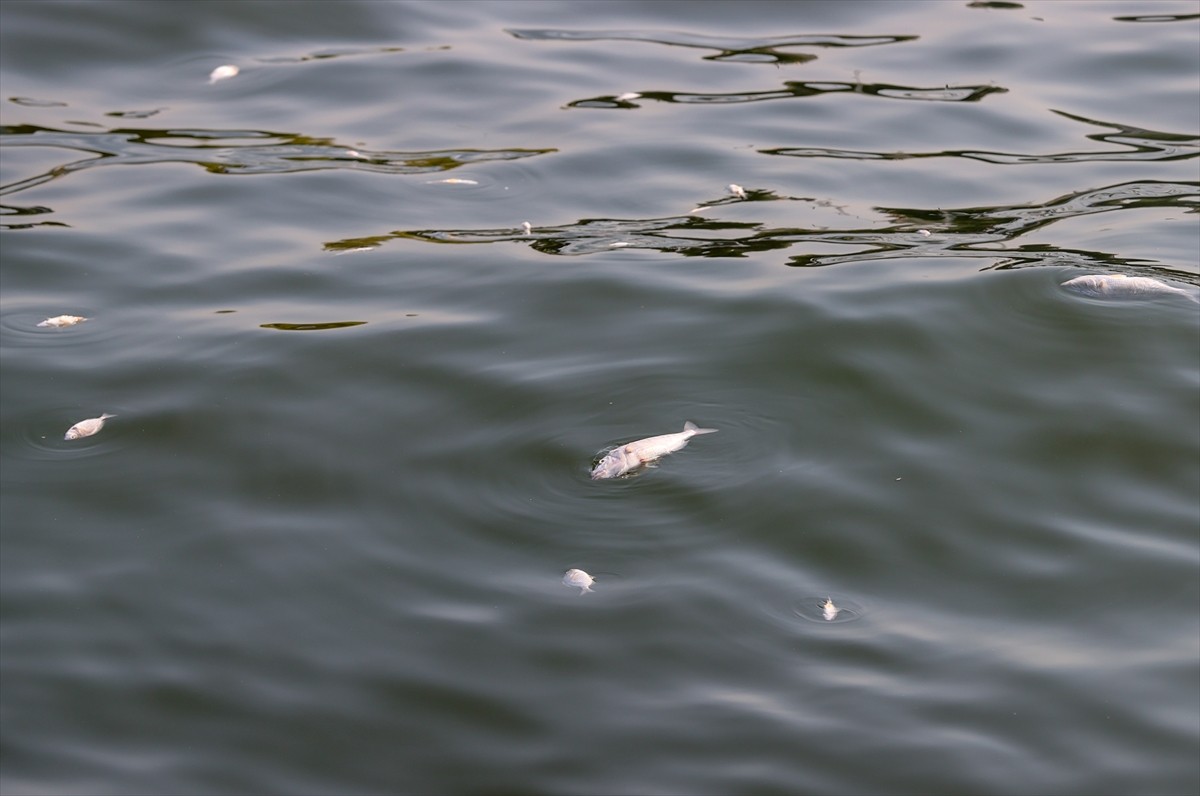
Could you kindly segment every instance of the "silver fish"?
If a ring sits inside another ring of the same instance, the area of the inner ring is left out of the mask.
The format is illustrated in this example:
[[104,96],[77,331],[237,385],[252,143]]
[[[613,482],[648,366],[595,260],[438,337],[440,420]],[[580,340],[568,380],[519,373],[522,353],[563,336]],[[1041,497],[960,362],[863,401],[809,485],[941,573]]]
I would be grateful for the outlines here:
[[58,328],[76,325],[89,319],[84,317],[69,315],[61,315],[48,318],[38,323],[37,327],[51,327]]
[[828,621],[835,619],[840,610],[839,608],[834,605],[831,598],[827,597],[827,600],[822,605],[824,619]]
[[716,433],[717,429],[699,428],[692,422],[686,421],[682,432],[651,437],[624,444],[608,452],[592,470],[591,476],[593,480],[617,477],[637,468],[651,463],[665,455],[679,450],[687,445],[691,437],[700,434]]
[[66,433],[64,437],[65,440],[74,440],[94,435],[102,429],[106,420],[117,415],[104,413],[101,416],[80,421],[73,425]]
[[240,71],[236,65],[223,65],[216,68],[210,73],[209,80],[209,84],[215,83],[221,80],[228,79],[236,76]]
[[1199,299],[1186,290],[1149,277],[1132,277],[1122,274],[1081,275],[1062,283],[1063,287],[1084,295],[1097,298],[1145,298],[1178,294],[1200,303]]
[[562,580],[563,584],[567,586],[580,588],[580,596],[587,592],[593,591],[591,586],[594,582],[594,578],[584,571],[579,569],[574,568],[565,572]]

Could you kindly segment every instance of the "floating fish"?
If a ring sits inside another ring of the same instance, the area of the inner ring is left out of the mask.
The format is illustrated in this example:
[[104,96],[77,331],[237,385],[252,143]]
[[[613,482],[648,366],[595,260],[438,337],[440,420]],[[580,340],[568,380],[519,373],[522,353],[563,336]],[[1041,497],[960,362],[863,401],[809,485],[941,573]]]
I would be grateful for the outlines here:
[[240,70],[236,65],[223,65],[216,68],[210,73],[209,80],[210,84],[237,76]]
[[1107,274],[1103,275],[1087,275],[1076,277],[1062,283],[1062,287],[1087,296],[1101,298],[1145,298],[1170,295],[1183,295],[1196,302],[1200,301],[1188,291],[1149,277],[1132,277],[1122,274]]
[[526,221],[522,223],[523,234],[527,236],[532,235],[532,226],[530,222]]
[[739,199],[747,199],[747,194],[745,190],[742,186],[735,184],[730,184],[728,187],[729,192]]
[[636,92],[628,92],[618,95],[615,99],[618,101],[626,101],[636,99],[641,97],[642,95]]
[[651,463],[665,455],[679,450],[687,445],[691,437],[700,434],[716,433],[717,429],[699,428],[692,422],[686,421],[682,432],[651,437],[627,443],[608,452],[592,470],[591,476],[593,480],[617,477],[635,469]]
[[101,416],[80,421],[73,425],[66,433],[64,437],[65,440],[74,440],[94,435],[102,429],[106,420],[117,415],[104,413]]
[[88,318],[70,315],[61,315],[48,318],[38,323],[37,327],[51,327],[58,328],[72,326],[88,320]]
[[927,229],[918,229],[917,234],[923,237],[930,237],[933,233]]
[[831,598],[827,597],[827,600],[822,605],[824,619],[828,621],[834,620],[840,611],[841,609],[834,605]]
[[593,591],[591,586],[594,582],[594,578],[584,571],[579,569],[574,568],[565,572],[562,580],[563,584],[567,586],[580,588],[580,596],[587,592]]

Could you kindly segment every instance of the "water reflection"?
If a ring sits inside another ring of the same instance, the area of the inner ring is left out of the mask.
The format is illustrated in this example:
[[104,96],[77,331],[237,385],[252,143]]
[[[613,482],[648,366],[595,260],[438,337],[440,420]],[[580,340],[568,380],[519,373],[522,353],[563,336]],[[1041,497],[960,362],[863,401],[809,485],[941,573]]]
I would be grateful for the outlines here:
[[751,38],[724,37],[677,32],[618,30],[575,31],[552,29],[510,29],[505,31],[519,39],[554,41],[638,41],[677,47],[685,47],[715,50],[717,54],[705,56],[703,60],[757,63],[804,63],[817,59],[813,54],[785,52],[783,48],[798,47],[866,47],[915,41],[918,36],[886,36],[800,35]]
[[[326,243],[326,250],[335,252],[374,247],[396,238],[446,244],[523,243],[544,254],[570,256],[633,248],[675,253],[687,257],[743,257],[750,253],[797,247],[810,250],[790,257],[789,266],[812,267],[870,260],[942,256],[987,258],[989,270],[1048,264],[1111,268],[1145,266],[1148,260],[1124,258],[1108,252],[1069,249],[1043,243],[1011,245],[1021,237],[1060,221],[1094,214],[1146,208],[1175,208],[1193,212],[1200,195],[1200,182],[1144,181],[1122,183],[1056,197],[1043,203],[955,209],[905,208],[874,208],[891,223],[875,227],[833,230],[822,227],[768,227],[762,223],[704,218],[693,213],[652,219],[584,219],[562,226],[533,226],[528,233],[523,228],[404,230]],[[826,207],[828,203],[756,190],[747,192],[750,201],[786,201]],[[844,253],[810,253],[815,244],[844,249]],[[703,207],[746,201],[727,197],[707,203]],[[1179,276],[1194,281],[1198,278],[1180,272]]]
[[0,126],[0,147],[50,147],[88,153],[90,157],[63,163],[39,174],[0,186],[0,195],[16,193],[84,169],[99,166],[169,163],[194,163],[215,174],[278,174],[327,169],[338,169],[395,174],[415,174],[445,172],[467,164],[521,159],[558,151],[554,148],[458,149],[410,151],[352,149],[330,139],[294,133],[253,130],[192,130],[117,128],[98,132],[55,129],[29,125]]
[[959,157],[999,164],[1065,163],[1100,161],[1166,161],[1193,158],[1200,154],[1200,136],[1154,131],[1123,124],[1099,121],[1057,110],[1051,112],[1072,120],[1116,130],[1112,133],[1098,133],[1086,136],[1088,139],[1125,147],[1121,149],[1086,152],[1053,153],[1042,155],[966,150],[951,150],[932,152],[902,152],[862,151],[812,147],[796,148],[777,148],[758,150],[764,154],[797,157],[824,157],[860,160],[899,160],[925,158]]
[[[854,82],[818,81],[785,81],[781,90],[716,94],[658,91],[640,92],[636,98],[683,104],[729,104],[781,99],[818,96],[837,93],[855,93],[891,99],[945,102],[975,102],[990,94],[1006,93],[1007,89],[991,85],[940,86],[928,88],[878,83],[867,84]],[[603,96],[572,101],[566,105],[572,108],[633,108],[640,107],[633,99],[622,96]]]

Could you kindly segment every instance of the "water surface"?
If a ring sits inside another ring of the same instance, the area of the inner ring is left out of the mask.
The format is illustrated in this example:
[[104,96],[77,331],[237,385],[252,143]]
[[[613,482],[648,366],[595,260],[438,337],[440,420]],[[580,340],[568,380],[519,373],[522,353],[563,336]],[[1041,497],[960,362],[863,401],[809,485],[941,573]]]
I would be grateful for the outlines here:
[[[1200,15],[1192,2],[341,2],[5,3],[0,4],[0,262],[0,789],[6,794],[382,793],[729,794],[1188,794],[1200,791],[1200,309],[1184,295],[1112,302],[1060,286],[1082,273],[1149,276],[1199,296]],[[680,429],[685,421],[719,429],[631,478],[592,482],[588,468],[611,445]],[[65,429],[102,411],[116,414],[96,436],[67,443]],[[571,567],[596,576],[593,593],[562,585]],[[90,319],[62,330],[35,325],[65,312]],[[210,72],[228,63],[239,74],[210,84]],[[820,613],[826,597],[845,610],[832,622]]]

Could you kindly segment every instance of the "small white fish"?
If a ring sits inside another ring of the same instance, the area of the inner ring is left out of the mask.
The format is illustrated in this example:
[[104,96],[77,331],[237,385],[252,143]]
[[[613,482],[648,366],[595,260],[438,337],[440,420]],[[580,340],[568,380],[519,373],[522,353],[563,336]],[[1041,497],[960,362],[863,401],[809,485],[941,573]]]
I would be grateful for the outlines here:
[[223,65],[214,69],[209,76],[209,84],[215,83],[221,80],[229,79],[238,75],[240,70],[236,65]]
[[686,421],[682,432],[651,437],[627,443],[608,452],[592,470],[591,475],[592,480],[612,478],[651,463],[665,455],[679,450],[687,445],[691,437],[700,434],[716,433],[717,429],[699,428],[692,422]]
[[608,244],[610,248],[619,248],[628,247],[633,245],[632,243],[621,241]]
[[61,315],[48,318],[38,323],[37,327],[51,327],[58,328],[72,326],[88,320],[88,318],[70,315]]
[[932,234],[930,230],[926,229],[918,229],[917,234],[923,237],[930,237]]
[[1099,298],[1142,298],[1178,294],[1200,303],[1200,301],[1188,291],[1149,277],[1131,277],[1124,274],[1105,274],[1103,275],[1085,275],[1073,278],[1060,284],[1067,289],[1089,296]]
[[735,184],[730,184],[728,187],[729,192],[739,199],[747,199],[747,194],[745,190],[742,186]]
[[636,99],[642,96],[640,93],[634,92],[626,92],[616,97],[616,101],[626,101]]
[[66,433],[64,437],[65,440],[74,440],[94,435],[102,429],[106,420],[117,415],[104,413],[101,416],[80,421],[73,425]]
[[571,587],[576,587],[580,588],[580,596],[587,592],[594,591],[591,587],[595,579],[583,570],[573,568],[565,572],[562,581],[564,585]]
[[532,226],[530,222],[526,221],[522,223],[523,234],[527,236],[532,235]]
[[834,605],[831,598],[827,597],[827,600],[822,605],[824,619],[828,621],[834,620],[840,611],[840,609]]

